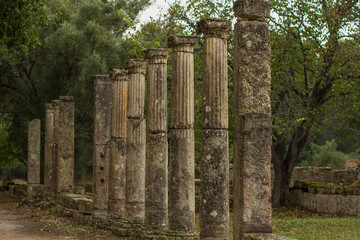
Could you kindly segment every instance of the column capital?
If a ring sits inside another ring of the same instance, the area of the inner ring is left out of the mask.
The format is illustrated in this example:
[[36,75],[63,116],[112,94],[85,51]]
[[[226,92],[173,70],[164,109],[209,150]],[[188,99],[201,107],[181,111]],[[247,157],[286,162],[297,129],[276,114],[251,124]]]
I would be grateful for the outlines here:
[[169,37],[168,38],[168,45],[170,48],[174,48],[174,47],[186,45],[189,46],[194,46],[197,42],[198,44],[198,36],[194,36],[178,35],[173,35]]
[[60,101],[61,102],[73,102],[73,96],[61,96],[59,97]]
[[94,85],[111,85],[112,83],[112,79],[110,79],[108,75],[94,75],[93,77],[94,81]]
[[164,48],[154,49],[148,49],[144,51],[145,57],[145,59],[167,59],[169,55],[169,50]]
[[126,62],[126,68],[129,74],[132,73],[136,73],[145,74],[148,62],[146,60],[134,59],[128,59]]
[[202,33],[207,37],[212,37],[226,39],[228,31],[231,29],[231,21],[218,19],[202,19],[204,20],[200,20],[197,24],[197,34],[201,34]]
[[128,71],[126,69],[122,68],[116,68],[114,67],[109,69],[109,75],[110,79],[112,79],[116,81],[127,81]]
[[261,0],[238,0],[234,2],[233,7],[235,15],[238,19],[239,20],[256,21],[260,21],[265,22],[270,16],[270,8],[271,4],[269,1]]

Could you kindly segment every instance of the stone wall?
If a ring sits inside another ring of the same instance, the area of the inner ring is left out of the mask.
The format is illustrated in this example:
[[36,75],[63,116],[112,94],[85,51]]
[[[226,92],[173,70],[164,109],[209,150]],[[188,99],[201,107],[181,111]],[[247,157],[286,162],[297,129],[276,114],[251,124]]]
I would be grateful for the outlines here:
[[[355,159],[350,159],[346,161],[345,168],[340,170],[336,169],[332,169],[329,167],[311,167],[313,166],[305,167],[295,167],[293,171],[292,181],[291,179],[290,187],[293,187],[295,181],[310,181],[328,183],[336,184],[341,185],[351,185],[359,179],[360,169],[359,164],[359,160]],[[272,169],[272,184],[274,181],[274,169]]]
[[293,173],[292,181],[291,182],[291,186],[293,186],[295,181],[311,181],[328,183],[344,185],[350,185],[355,182],[358,178],[360,172],[359,169],[344,169],[338,170],[327,167],[295,167]]
[[346,187],[339,185],[326,184],[306,181],[302,182],[296,181],[293,188],[290,192],[290,201],[292,205],[300,206],[313,211],[326,213],[346,215],[356,216],[360,216],[360,186],[356,186]]

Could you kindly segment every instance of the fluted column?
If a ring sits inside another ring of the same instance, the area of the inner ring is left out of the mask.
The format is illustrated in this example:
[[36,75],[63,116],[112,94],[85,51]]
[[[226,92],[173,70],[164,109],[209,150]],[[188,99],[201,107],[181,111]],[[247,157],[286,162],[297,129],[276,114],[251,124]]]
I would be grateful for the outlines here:
[[94,117],[94,135],[93,158],[93,189],[92,193],[93,199],[93,213],[95,218],[105,218],[107,215],[108,204],[109,174],[110,150],[110,146],[111,112],[112,90],[112,80],[107,76],[98,76],[94,76],[94,108],[95,112]]
[[231,25],[230,21],[211,19],[206,19],[198,22],[198,33],[204,33],[203,83],[202,132],[201,183],[200,198],[200,239],[229,239],[229,203],[228,198],[229,194],[228,185],[229,174],[228,135],[228,82],[227,59],[227,34],[230,29]]
[[270,3],[263,0],[243,0],[234,2],[234,11],[238,21],[235,25],[234,50],[234,74],[235,118],[236,126],[234,146],[234,240],[245,239],[246,233],[268,233],[272,231],[271,224],[271,173],[270,169],[272,136],[270,90],[271,86],[270,62],[271,58],[270,35],[267,20],[270,16]]
[[127,70],[120,68],[112,68],[110,71],[110,77],[113,81],[112,88],[112,100],[111,123],[111,140],[110,149],[111,153],[110,157],[109,176],[109,200],[108,211],[111,216],[115,218],[125,218],[125,188],[126,184],[125,180],[126,178],[125,174],[126,164],[126,133],[127,111],[127,99],[128,79]]
[[145,75],[148,61],[131,59],[126,62],[126,68],[129,74],[128,85],[128,101],[127,118],[128,116],[127,125],[127,140],[126,149],[127,153],[126,164],[126,215],[129,220],[143,222],[145,217],[145,183],[146,139],[146,121],[144,118],[145,92]]
[[40,185],[40,138],[41,140],[40,119],[35,119],[28,123],[28,142],[27,165],[27,193],[28,197],[37,197],[35,188]]
[[194,122],[194,45],[198,42],[198,37],[194,36],[180,36],[176,35],[168,38],[169,46],[173,49],[172,58],[172,74],[171,91],[170,138],[169,185],[169,226],[170,230],[184,231],[192,234],[195,230],[195,170],[194,164],[195,160],[194,132],[193,128]]
[[69,96],[60,96],[59,109],[59,115],[57,137],[57,155],[58,153],[57,162],[57,193],[66,192],[72,192],[74,188],[74,106],[73,97]]
[[147,106],[146,146],[146,174],[145,183],[146,187],[145,196],[145,225],[157,229],[166,229],[168,224],[168,153],[167,130],[167,60],[169,52],[165,49],[149,49],[145,51],[145,56],[148,61],[148,89],[146,102]]
[[44,178],[45,196],[49,198],[53,198],[53,158],[52,149],[54,142],[54,134],[55,107],[53,103],[46,103],[45,106],[46,115],[45,118],[45,132],[44,155]]

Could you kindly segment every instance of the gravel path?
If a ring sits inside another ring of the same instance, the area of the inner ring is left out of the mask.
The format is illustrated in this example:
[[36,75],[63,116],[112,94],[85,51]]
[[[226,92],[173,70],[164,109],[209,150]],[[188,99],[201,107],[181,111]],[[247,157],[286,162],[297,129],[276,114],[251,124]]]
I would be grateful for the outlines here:
[[79,239],[68,235],[64,233],[58,232],[48,227],[39,221],[38,216],[31,215],[31,213],[25,211],[21,208],[17,207],[19,199],[14,197],[10,196],[4,192],[0,191],[0,240],[48,240]]

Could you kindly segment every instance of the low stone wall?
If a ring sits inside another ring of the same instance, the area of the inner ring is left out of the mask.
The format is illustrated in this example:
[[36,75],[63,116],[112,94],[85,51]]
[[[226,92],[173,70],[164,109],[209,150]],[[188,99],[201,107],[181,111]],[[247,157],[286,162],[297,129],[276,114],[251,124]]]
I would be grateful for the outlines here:
[[327,213],[344,215],[359,216],[360,218],[360,186],[345,186],[337,185],[306,181],[301,182],[299,181],[295,181],[294,188],[290,190],[290,201],[292,205],[300,206],[313,211]]
[[57,211],[62,214],[68,216],[76,218],[80,220],[90,220],[92,219],[92,215],[93,203],[91,195],[80,194],[66,193],[61,193],[57,200]]
[[[355,159],[350,159],[346,161],[345,168],[340,170],[336,169],[333,169],[329,167],[311,167],[313,166],[305,167],[294,167],[290,187],[293,187],[295,181],[310,181],[328,183],[340,185],[350,185],[354,183],[359,179],[360,169],[359,164],[359,160]],[[272,183],[274,183],[274,179],[275,173],[272,167]]]
[[291,186],[293,186],[295,181],[312,181],[317,182],[330,183],[340,185],[350,185],[355,182],[358,178],[360,171],[357,169],[344,169],[338,170],[332,169],[328,167],[295,167],[293,173],[292,181],[291,182]]

